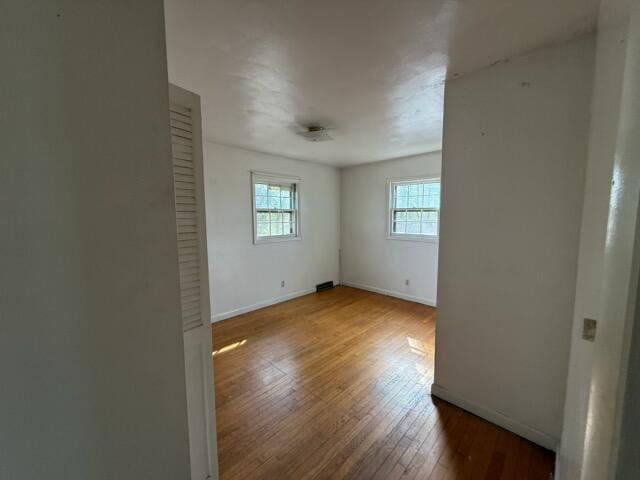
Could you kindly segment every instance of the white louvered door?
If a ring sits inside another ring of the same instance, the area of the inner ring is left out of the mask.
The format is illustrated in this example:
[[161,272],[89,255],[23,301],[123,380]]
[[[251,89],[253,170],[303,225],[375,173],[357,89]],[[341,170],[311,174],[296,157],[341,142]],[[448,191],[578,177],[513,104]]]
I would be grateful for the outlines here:
[[205,222],[202,142],[199,96],[170,84],[170,124],[174,181],[182,321],[184,337],[187,401],[189,426],[189,437],[192,480],[217,479],[217,453],[215,427],[215,408],[213,390],[213,376],[207,250]]
[[198,176],[194,159],[193,118],[191,109],[172,102],[170,106],[170,120],[171,130],[177,229],[181,295],[181,303],[183,327],[185,331],[203,326],[203,313],[201,293],[201,288],[203,277],[201,269],[202,257],[201,233],[202,229],[199,212],[202,208],[202,199],[199,191]]

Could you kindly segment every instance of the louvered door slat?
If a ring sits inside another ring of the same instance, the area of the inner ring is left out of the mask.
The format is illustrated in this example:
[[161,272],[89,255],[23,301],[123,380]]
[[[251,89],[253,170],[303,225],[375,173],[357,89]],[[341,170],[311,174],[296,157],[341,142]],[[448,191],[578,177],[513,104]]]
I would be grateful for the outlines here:
[[178,163],[179,161],[174,160],[174,174],[190,175],[194,176],[194,172],[193,165],[188,162],[180,161],[182,163]]
[[192,209],[197,209],[196,199],[193,197],[191,197],[191,201],[189,201],[190,197],[176,197],[176,212],[184,212],[195,211]]
[[182,105],[172,102],[170,105],[170,112],[174,112],[182,114],[187,116],[191,118],[191,109]]
[[184,233],[178,235],[178,242],[187,240],[191,240],[196,239],[197,241],[197,234]]
[[189,139],[178,136],[172,136],[172,141],[174,148],[173,152],[175,153],[179,152],[186,153],[193,153],[193,140]]
[[180,228],[180,226],[184,226],[186,227],[190,226],[194,227],[197,232],[197,223],[198,223],[196,218],[183,218],[177,217],[177,224]]
[[192,128],[191,124],[183,122],[173,118],[171,118],[170,123],[171,127],[191,133],[192,133]]
[[199,294],[199,285],[193,288],[182,288],[181,291],[181,297],[189,297],[194,295]]
[[171,135],[180,138],[192,140],[193,136],[191,132],[178,128],[172,126],[170,129],[171,133]]
[[192,192],[182,189],[178,189],[176,186],[176,203],[189,204],[196,204],[196,199]]
[[194,167],[193,162],[189,159],[185,159],[173,156],[173,161],[174,165],[185,168],[188,168],[193,169]]
[[172,150],[174,157],[178,153],[183,153],[193,155],[193,141],[189,140],[178,137],[174,137],[172,140],[173,147]]
[[175,111],[171,111],[170,114],[170,119],[172,120],[176,120],[192,125],[192,119],[190,115],[189,114],[185,115]]
[[194,281],[198,279],[200,274],[198,269],[194,269],[196,270],[181,270],[180,273],[180,281],[183,282],[187,282]]
[[175,179],[175,185],[177,189],[188,190],[195,190],[195,184],[191,182],[187,182]]

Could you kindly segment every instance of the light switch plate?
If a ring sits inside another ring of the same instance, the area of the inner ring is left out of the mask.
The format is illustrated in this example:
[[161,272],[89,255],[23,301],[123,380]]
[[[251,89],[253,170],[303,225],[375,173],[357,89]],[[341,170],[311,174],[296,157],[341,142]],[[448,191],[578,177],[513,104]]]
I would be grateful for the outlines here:
[[593,342],[595,341],[597,325],[597,321],[594,319],[584,318],[583,323],[582,338],[588,341]]

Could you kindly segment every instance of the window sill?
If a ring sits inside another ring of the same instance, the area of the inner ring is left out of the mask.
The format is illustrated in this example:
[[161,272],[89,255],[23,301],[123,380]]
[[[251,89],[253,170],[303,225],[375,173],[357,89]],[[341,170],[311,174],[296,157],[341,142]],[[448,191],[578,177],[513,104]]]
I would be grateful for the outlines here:
[[387,235],[386,240],[395,240],[416,242],[438,244],[439,242],[439,236],[414,235]]
[[280,243],[293,241],[297,241],[301,240],[301,236],[300,235],[294,236],[272,237],[265,237],[258,239],[254,237],[254,245],[271,244],[276,243]]

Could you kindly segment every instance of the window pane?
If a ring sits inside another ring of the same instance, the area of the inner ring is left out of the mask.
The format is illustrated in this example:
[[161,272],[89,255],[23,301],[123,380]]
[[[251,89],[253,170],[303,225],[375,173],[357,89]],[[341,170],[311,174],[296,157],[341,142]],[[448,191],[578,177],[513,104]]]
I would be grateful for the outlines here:
[[440,202],[440,183],[430,183],[425,186],[426,191],[429,197],[428,206],[431,208],[439,208]]
[[421,194],[422,192],[422,185],[415,184],[411,184],[409,185],[408,186],[408,195],[411,196],[417,196]]
[[292,224],[288,222],[283,222],[283,234],[286,235],[290,235],[293,233],[292,228]]
[[266,196],[267,194],[267,186],[266,184],[262,184],[256,183],[255,186],[255,195],[258,196]]
[[422,212],[422,221],[425,222],[432,222],[436,223],[438,220],[438,213],[434,211],[430,211],[426,212]]
[[406,221],[407,217],[407,213],[404,211],[394,211],[394,220],[399,221]]
[[425,194],[430,195],[434,195],[438,196],[440,193],[440,183],[435,183],[431,183],[425,184]]
[[407,212],[406,215],[407,221],[414,222],[420,222],[421,218],[420,217],[420,212]]
[[399,196],[408,196],[408,186],[406,185],[397,185],[396,188],[396,195]]
[[269,185],[268,188],[268,195],[271,196],[275,196],[279,197],[280,195],[280,187],[276,185]]
[[438,213],[431,211],[429,212],[423,212],[422,217],[422,224],[421,226],[422,234],[427,235],[438,235]]
[[408,200],[406,199],[409,197],[400,197],[400,196],[396,198],[395,208],[407,208],[408,204]]
[[437,223],[433,222],[423,222],[421,225],[422,231],[420,232],[424,235],[437,235]]
[[257,222],[260,223],[268,223],[269,221],[269,214],[267,213],[262,213],[258,212],[257,215]]
[[277,235],[282,235],[282,223],[271,223],[271,234],[272,236]]
[[257,223],[257,236],[259,237],[268,236],[270,232],[269,225],[268,223]]
[[280,201],[280,208],[285,209],[291,209],[291,198],[281,198]]
[[425,204],[424,206],[428,208],[439,208],[439,195],[429,195],[425,197]]
[[282,215],[282,221],[285,222],[291,222],[292,220],[292,214],[289,212],[284,212],[280,215]]
[[411,197],[408,197],[408,208],[420,208],[420,197],[413,196],[409,196]]
[[289,188],[285,189],[282,189],[281,192],[281,197],[284,198],[290,198],[291,196],[291,189]]
[[256,208],[260,209],[264,209],[268,208],[268,201],[267,197],[263,196],[256,196]]
[[394,222],[393,225],[393,233],[404,234],[406,231],[406,222]]
[[282,214],[280,213],[270,213],[270,220],[273,224],[274,222],[281,223],[282,221]]
[[407,222],[406,231],[407,234],[420,234],[420,223],[416,222]]
[[278,197],[270,197],[272,196],[268,197],[268,208],[273,210],[281,208],[280,207],[280,198]]

